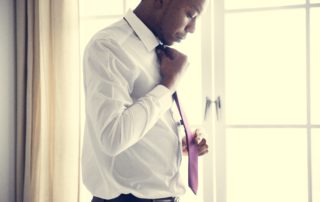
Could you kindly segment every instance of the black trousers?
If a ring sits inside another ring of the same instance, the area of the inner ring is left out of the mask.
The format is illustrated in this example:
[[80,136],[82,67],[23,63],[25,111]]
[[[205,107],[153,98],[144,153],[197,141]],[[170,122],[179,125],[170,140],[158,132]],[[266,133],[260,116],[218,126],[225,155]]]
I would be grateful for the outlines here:
[[105,200],[107,199],[102,199],[97,197],[93,197],[92,201],[90,202],[178,202],[178,198],[171,197],[167,198],[159,199],[144,199],[138,198],[131,194],[122,194],[118,197],[113,199]]

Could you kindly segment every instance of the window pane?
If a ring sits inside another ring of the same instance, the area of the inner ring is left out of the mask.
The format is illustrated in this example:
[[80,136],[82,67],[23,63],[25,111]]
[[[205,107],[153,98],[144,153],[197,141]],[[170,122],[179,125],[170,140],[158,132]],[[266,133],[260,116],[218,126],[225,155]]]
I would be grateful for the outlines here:
[[320,8],[312,8],[311,11],[311,43],[311,120],[313,124],[320,124],[320,25],[319,21],[320,17]]
[[312,178],[313,184],[312,182],[313,188],[313,202],[320,202],[320,129],[315,129],[313,130],[312,131]]
[[103,16],[112,15],[123,15],[123,1],[121,0],[80,0],[80,15],[83,16],[98,16],[105,15]]
[[200,22],[197,25],[197,30],[194,34],[189,34],[185,40],[178,44],[174,44],[174,48],[176,48],[188,56],[188,60],[190,64],[185,74],[182,78],[179,84],[178,89],[182,104],[184,106],[184,110],[187,116],[189,121],[192,125],[196,124],[197,125],[202,124],[203,119],[202,90],[202,81],[201,77],[202,73],[201,52],[201,31]]
[[250,8],[268,7],[273,6],[283,6],[301,4],[305,4],[305,0],[225,0],[225,5],[226,9],[231,9]]
[[307,189],[307,166],[306,129],[227,129],[227,202],[308,202]]
[[138,5],[141,0],[127,0],[126,3],[126,9],[127,11],[130,7],[131,10],[135,9],[137,5]]
[[320,3],[320,0],[310,0],[310,3]]
[[228,124],[306,124],[306,92],[305,25],[305,12],[302,8],[292,10],[270,11],[230,14],[226,14],[226,120]]

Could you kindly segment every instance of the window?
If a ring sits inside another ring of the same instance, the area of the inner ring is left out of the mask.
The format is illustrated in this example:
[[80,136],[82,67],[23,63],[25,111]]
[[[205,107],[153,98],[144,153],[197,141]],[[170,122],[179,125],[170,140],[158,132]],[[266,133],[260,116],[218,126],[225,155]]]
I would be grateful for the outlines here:
[[214,54],[216,62],[215,71],[220,73],[218,77],[223,77],[215,86],[218,96],[222,96],[222,119],[215,122],[217,139],[216,145],[223,144],[217,152],[218,159],[216,163],[216,180],[223,186],[216,195],[216,202],[262,202],[266,201],[281,202],[285,201],[296,202],[319,202],[320,188],[319,168],[320,164],[318,148],[320,121],[320,88],[320,56],[320,25],[318,21],[320,17],[319,1],[291,0],[270,1],[252,0],[239,1],[233,0],[215,0],[215,40],[224,42],[216,44],[215,49],[223,52]]

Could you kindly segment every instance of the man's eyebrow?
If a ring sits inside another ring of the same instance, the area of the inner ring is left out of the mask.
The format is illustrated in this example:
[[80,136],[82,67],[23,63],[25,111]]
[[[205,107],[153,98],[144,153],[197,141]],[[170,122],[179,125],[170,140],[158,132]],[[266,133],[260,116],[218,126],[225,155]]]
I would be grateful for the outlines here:
[[199,8],[195,5],[192,5],[192,8],[196,10],[199,15],[201,12]]

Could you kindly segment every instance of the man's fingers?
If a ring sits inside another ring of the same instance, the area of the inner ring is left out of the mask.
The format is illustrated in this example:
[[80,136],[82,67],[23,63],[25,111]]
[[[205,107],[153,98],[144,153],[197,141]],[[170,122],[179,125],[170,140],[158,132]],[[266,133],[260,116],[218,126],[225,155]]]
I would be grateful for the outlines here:
[[168,57],[173,60],[175,57],[176,59],[177,51],[175,49],[168,47],[167,46],[164,50],[165,53],[167,57]]
[[201,152],[197,155],[201,156],[208,153],[210,151],[207,150],[205,150]]
[[203,135],[200,129],[196,129],[194,138],[196,143],[199,144],[203,139]]
[[204,143],[200,145],[199,143],[198,148],[198,155],[200,156],[205,154],[208,153],[208,146],[205,142],[205,141],[202,142]]
[[[207,153],[208,153],[208,146],[206,142],[206,139],[203,138],[199,143],[197,143],[198,156],[201,156]],[[182,149],[183,154],[185,155],[189,154],[188,153],[187,145],[185,144],[183,144]]]
[[166,55],[164,51],[165,50],[160,49],[162,48],[157,48],[156,50],[157,56],[161,64],[162,58]]
[[172,61],[175,57],[176,53],[175,49],[169,48],[171,47],[162,48],[158,47],[157,49],[156,47],[156,52],[158,57],[160,60],[161,62],[161,59],[165,56],[171,59]]
[[206,145],[206,139],[202,139],[198,144],[200,146]]

